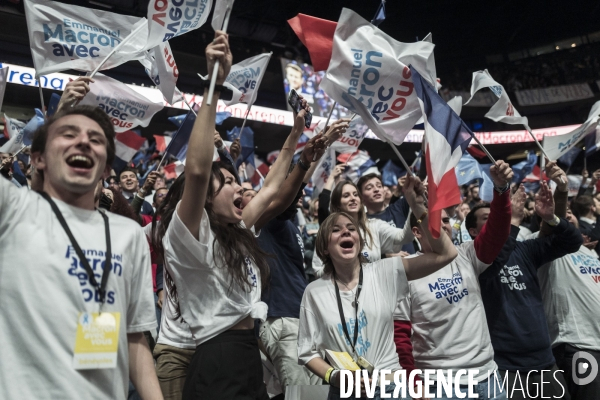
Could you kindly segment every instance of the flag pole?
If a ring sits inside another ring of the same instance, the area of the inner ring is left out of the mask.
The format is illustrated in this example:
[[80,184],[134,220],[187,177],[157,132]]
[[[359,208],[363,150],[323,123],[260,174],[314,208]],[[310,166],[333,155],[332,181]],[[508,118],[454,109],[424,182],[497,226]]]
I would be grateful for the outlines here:
[[[43,96],[43,92],[41,84],[41,79],[38,79],[38,86],[41,103],[42,111],[44,114],[44,115],[46,114],[44,100]],[[41,78],[41,77],[42,76],[38,77]]]
[[587,155],[585,151],[585,147],[583,148],[584,152],[584,165],[583,169],[586,170],[587,170]]
[[[210,83],[207,101],[207,105],[211,106],[212,99],[214,92],[219,65],[219,61],[216,60],[213,68],[213,72]],[[231,7],[228,6],[226,10],[225,16],[223,24],[222,31],[226,32],[227,30],[231,12]]]
[[337,101],[335,101],[332,107],[332,108],[331,112],[330,112],[325,124],[325,128],[324,129],[326,130],[329,123],[331,117],[335,108],[337,105]]
[[197,117],[197,114],[193,108],[185,98],[186,97],[182,95],[184,103],[189,107],[190,111],[192,111],[195,116]]
[[414,176],[409,166],[397,148],[392,142],[388,141],[386,141],[393,150],[403,165],[410,177]]
[[474,133],[473,138],[486,154],[490,160],[491,160],[494,165],[496,164],[496,160],[493,157],[489,152],[485,146],[481,143],[475,134]]
[[143,23],[126,37],[124,38],[122,42],[113,49],[101,62],[92,72],[89,76],[90,76],[91,79],[102,67],[108,60],[108,59],[124,46],[125,42],[126,43],[139,32],[142,28],[146,26],[147,28],[147,23]]
[[163,156],[161,160],[156,168],[157,172],[159,168],[160,168],[168,153],[165,149],[165,154]]
[[249,104],[247,108],[246,114],[242,125],[240,130],[239,135],[233,140],[240,138],[242,134],[244,128],[246,124],[247,119],[251,108],[252,106],[252,104]]
[[538,147],[542,153],[544,157],[548,158],[548,160],[552,160],[551,159],[547,154],[544,149],[530,129],[526,127],[527,132],[528,132],[535,142]]
[[[544,157],[545,158],[546,158],[550,161],[552,161],[550,157],[548,156],[543,147],[532,132],[527,126],[526,129],[528,133],[529,133],[534,140],[541,152]],[[545,164],[545,160],[543,160],[542,167],[542,171],[540,171],[540,180],[542,179],[543,171]],[[560,177],[561,183],[565,183],[563,176]],[[546,136],[544,136],[543,141],[545,137]]]

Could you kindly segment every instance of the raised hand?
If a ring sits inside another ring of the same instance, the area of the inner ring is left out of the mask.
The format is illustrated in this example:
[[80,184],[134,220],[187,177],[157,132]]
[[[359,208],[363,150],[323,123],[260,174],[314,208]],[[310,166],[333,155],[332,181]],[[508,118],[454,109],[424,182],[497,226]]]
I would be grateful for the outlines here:
[[525,204],[527,197],[524,186],[522,183],[511,197],[511,205],[512,209],[511,220],[511,224],[515,226],[520,226],[522,221],[525,216]]
[[216,84],[222,85],[229,73],[232,63],[232,54],[229,47],[228,36],[225,32],[219,30],[215,32],[215,39],[206,48],[205,54],[206,54],[207,63],[209,78],[210,79],[213,72],[215,62],[218,60],[219,64],[217,75]]
[[326,132],[325,136],[327,140],[327,145],[330,145],[339,139],[343,134],[349,128],[350,118],[343,118],[334,122],[332,125],[325,128]]
[[568,181],[565,172],[557,165],[556,161],[550,161],[546,158],[545,170],[547,177],[553,181],[557,184],[557,190],[563,192],[568,191]]
[[422,215],[426,210],[424,193],[425,195],[425,188],[423,184],[418,177],[414,176],[409,176],[405,181],[403,189],[404,195],[410,207],[414,214],[418,217]]
[[233,142],[230,147],[230,154],[233,160],[236,161],[241,153],[241,146],[240,139],[236,138]]
[[223,141],[218,131],[215,130],[214,137],[214,144],[217,149],[220,149],[223,145]]
[[71,81],[66,85],[63,93],[58,104],[56,112],[59,112],[68,106],[74,106],[78,104],[86,95],[90,90],[89,84],[95,82],[92,78],[84,76]]
[[490,175],[495,187],[501,189],[505,188],[509,185],[511,181],[513,176],[513,172],[510,166],[505,162],[501,160],[497,160],[495,165],[490,168]]
[[553,219],[555,214],[554,205],[554,201],[552,193],[550,189],[545,181],[540,181],[540,188],[539,192],[535,195],[535,204],[534,204],[536,213],[545,221],[549,221]]
[[301,155],[302,162],[306,165],[310,165],[310,163],[319,159],[323,154],[325,150],[326,146],[326,139],[321,135],[316,135],[307,142]]
[[310,111],[310,106],[309,108],[307,101],[302,97],[304,96],[299,95],[299,99],[302,109],[296,114],[295,110],[293,111],[294,115],[294,124],[293,129],[296,131],[303,132],[305,128],[305,117],[306,113]]

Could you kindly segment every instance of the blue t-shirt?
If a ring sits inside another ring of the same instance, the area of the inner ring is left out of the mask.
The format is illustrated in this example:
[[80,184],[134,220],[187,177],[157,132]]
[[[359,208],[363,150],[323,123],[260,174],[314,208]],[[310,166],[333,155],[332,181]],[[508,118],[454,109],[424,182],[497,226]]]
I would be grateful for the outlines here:
[[478,277],[496,363],[500,370],[525,371],[546,369],[555,363],[538,280],[537,269],[543,265],[570,253],[576,252],[582,244],[582,238],[576,228],[562,218],[560,224],[553,229],[553,234],[549,236],[517,242],[518,228],[513,226],[509,237],[500,254],[491,266]]
[[[384,221],[391,225],[400,229],[403,229],[410,211],[410,207],[404,196],[388,206],[384,211],[372,214],[367,214],[367,218],[372,219],[379,219]],[[413,243],[408,243],[402,246],[402,250],[412,254],[416,253]]]
[[263,291],[262,299],[268,306],[268,317],[284,317],[299,318],[301,300],[308,282],[304,270],[304,247],[300,229],[290,220],[279,220],[275,218],[265,225],[261,230],[258,241],[261,248],[274,256],[268,259],[270,271],[270,278],[268,287]]

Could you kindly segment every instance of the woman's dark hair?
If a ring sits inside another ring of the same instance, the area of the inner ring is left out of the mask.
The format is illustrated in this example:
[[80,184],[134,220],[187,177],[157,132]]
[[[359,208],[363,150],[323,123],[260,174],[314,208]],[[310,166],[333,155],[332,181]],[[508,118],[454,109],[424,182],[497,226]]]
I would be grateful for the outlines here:
[[349,180],[344,180],[346,181],[339,182],[331,192],[330,207],[331,212],[344,212],[341,208],[341,201],[343,193],[343,189],[345,185],[353,186],[359,194],[359,198],[361,201],[358,213],[357,226],[361,232],[361,237],[364,233],[364,239],[368,247],[372,246],[373,240],[372,235],[367,225],[367,218],[358,186]]
[[[261,249],[258,245],[255,237],[251,231],[240,224],[229,224],[221,222],[219,217],[212,211],[212,201],[219,192],[225,183],[225,177],[220,169],[225,169],[234,175],[238,184],[240,183],[233,167],[229,164],[221,162],[213,162],[208,187],[207,196],[204,207],[208,216],[211,229],[215,235],[215,239],[212,245],[215,256],[215,265],[219,268],[226,268],[231,277],[230,290],[235,283],[245,290],[250,291],[253,285],[247,280],[247,273],[243,266],[248,255],[260,273],[262,288],[266,287],[269,277],[269,269],[267,261],[268,254]],[[181,174],[172,185],[166,197],[154,216],[152,224],[152,244],[158,256],[166,263],[162,242],[177,206],[182,197],[185,185],[185,174]],[[165,282],[169,290],[169,296],[176,306],[176,318],[181,315],[175,283],[165,267]],[[217,188],[214,184],[215,177],[219,183]],[[218,243],[220,251],[215,251]]]
[[113,198],[112,203],[110,208],[110,212],[129,218],[133,220],[137,223],[140,224],[139,216],[135,212],[121,193],[111,187],[106,188],[113,193]]

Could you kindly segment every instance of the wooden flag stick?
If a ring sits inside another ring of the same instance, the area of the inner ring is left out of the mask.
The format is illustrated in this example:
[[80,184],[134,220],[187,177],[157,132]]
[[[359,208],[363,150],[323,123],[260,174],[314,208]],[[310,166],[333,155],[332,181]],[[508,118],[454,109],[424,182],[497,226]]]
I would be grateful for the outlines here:
[[90,76],[91,79],[102,67],[108,60],[108,59],[123,47],[125,43],[126,43],[139,32],[142,28],[147,27],[147,23],[142,23],[141,25],[132,32],[126,37],[123,40],[123,41],[116,46],[101,62],[92,72],[89,76]]
[[[207,101],[207,105],[211,106],[212,99],[214,92],[219,65],[219,61],[216,60],[214,65],[210,83]],[[227,30],[231,12],[231,7],[227,7],[223,24],[222,31],[226,32]]]

